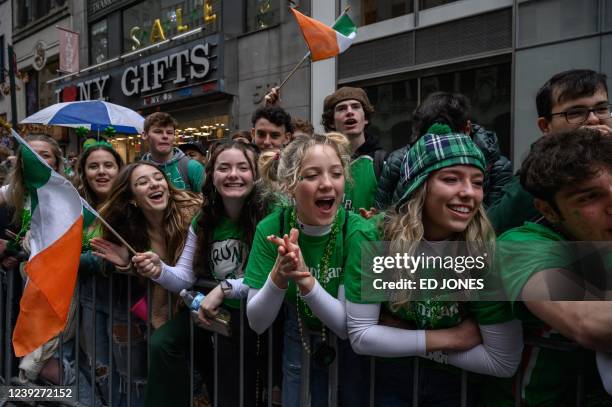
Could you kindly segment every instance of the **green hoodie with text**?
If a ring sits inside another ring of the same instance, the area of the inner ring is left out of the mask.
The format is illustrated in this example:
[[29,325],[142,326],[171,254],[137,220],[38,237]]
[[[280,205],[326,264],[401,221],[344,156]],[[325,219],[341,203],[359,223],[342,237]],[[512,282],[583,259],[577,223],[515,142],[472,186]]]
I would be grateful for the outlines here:
[[169,180],[177,189],[184,190],[189,190],[193,192],[201,192],[202,185],[204,180],[204,166],[197,161],[191,159],[180,150],[176,146],[173,150],[173,154],[171,159],[163,163],[159,163],[152,158],[151,153],[148,153],[142,157],[142,160],[151,162],[158,166],[165,173]]

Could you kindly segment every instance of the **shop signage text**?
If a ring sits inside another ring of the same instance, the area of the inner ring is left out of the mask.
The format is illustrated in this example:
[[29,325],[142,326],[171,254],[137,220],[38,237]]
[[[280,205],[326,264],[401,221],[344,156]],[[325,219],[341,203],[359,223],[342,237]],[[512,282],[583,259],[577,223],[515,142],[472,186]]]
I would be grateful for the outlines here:
[[195,40],[175,48],[168,49],[145,59],[136,60],[124,65],[117,66],[90,76],[62,84],[55,89],[57,102],[65,102],[79,100],[106,100],[119,104],[136,108],[164,103],[185,98],[196,97],[215,92],[223,92],[224,86],[219,74],[223,72],[223,48],[222,41],[217,34],[203,39]]
[[[167,74],[173,69],[177,72],[172,84],[179,85],[184,83],[189,79],[201,79],[207,76],[210,69],[210,63],[208,59],[209,53],[209,43],[204,44],[199,44],[190,49],[183,50],[142,64],[129,67],[123,72],[121,80],[121,90],[125,96],[130,96],[141,93],[160,89],[163,85],[163,81],[167,80]],[[186,62],[189,69],[183,69]]]

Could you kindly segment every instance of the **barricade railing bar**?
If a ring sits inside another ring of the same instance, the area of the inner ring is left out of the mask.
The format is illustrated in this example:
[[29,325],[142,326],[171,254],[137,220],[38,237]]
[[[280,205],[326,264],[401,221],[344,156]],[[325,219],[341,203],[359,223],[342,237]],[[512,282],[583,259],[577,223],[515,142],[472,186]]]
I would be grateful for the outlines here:
[[[63,405],[137,407],[143,405],[145,381],[134,373],[135,368],[141,374],[151,366],[151,338],[154,333],[152,324],[141,320],[131,312],[133,304],[133,289],[136,277],[127,273],[112,272],[107,275],[91,275],[91,311],[80,304],[84,293],[79,280],[74,293],[74,337],[71,330],[65,330],[60,336],[57,350],[59,382],[54,384],[75,387],[75,402],[62,402]],[[12,348],[12,334],[18,310],[18,303],[14,295],[18,284],[23,284],[16,271],[0,269],[0,350],[0,385],[26,385],[18,380],[18,363]],[[258,337],[257,351],[266,351],[266,374],[256,373],[258,384],[255,405],[273,406],[274,387],[281,384],[275,382],[275,372],[280,372],[281,367],[274,361],[274,353],[282,350],[275,342],[274,327]],[[246,302],[242,300],[239,311],[240,318],[238,395],[240,407],[246,405],[252,395],[246,393],[245,372],[256,367],[246,363],[246,329],[250,329],[246,317]],[[203,374],[196,375],[195,341],[197,325],[189,318],[189,343],[185,359],[189,372],[189,386],[191,405],[196,406],[194,397],[200,393],[196,381],[204,378]],[[219,368],[224,364],[219,355],[219,335],[215,332],[212,336],[213,344],[213,388],[206,389],[215,407],[224,407],[219,404],[220,389]],[[310,356],[303,350],[302,357],[299,401],[302,406],[310,406]],[[582,351],[579,345],[546,338],[527,337],[525,341],[526,345],[569,352]],[[330,407],[339,405],[339,376],[342,369],[337,356],[329,368],[329,390],[328,399]],[[419,382],[421,359],[414,357],[413,362],[412,405],[419,406]],[[375,406],[376,358],[369,357],[369,386],[368,405]],[[105,310],[108,317],[104,322],[98,314],[98,286],[102,282],[107,286],[108,302]],[[575,406],[583,406],[585,401],[585,383],[584,370],[582,365],[577,375]],[[462,370],[460,402],[461,407],[468,406],[469,373]],[[115,308],[115,293],[123,294],[117,284],[125,278],[125,313]],[[147,311],[148,320],[153,321],[151,302],[154,283],[146,279],[145,293],[149,304]],[[515,406],[521,406],[522,370],[521,366],[516,376]],[[196,288],[207,292],[215,286],[218,282],[200,279],[195,284]],[[178,296],[167,293],[168,321],[172,316]],[[98,343],[107,343],[108,363],[97,362],[106,358],[98,353]],[[329,335],[329,343],[338,355],[339,341],[335,335]],[[118,329],[125,317],[126,330]],[[91,318],[91,326],[83,324],[85,318]],[[108,338],[98,338],[99,332],[105,332]],[[146,325],[143,339],[140,325]],[[42,380],[39,385],[53,384]],[[147,344],[143,354],[143,342]],[[138,361],[133,360],[136,351]]]

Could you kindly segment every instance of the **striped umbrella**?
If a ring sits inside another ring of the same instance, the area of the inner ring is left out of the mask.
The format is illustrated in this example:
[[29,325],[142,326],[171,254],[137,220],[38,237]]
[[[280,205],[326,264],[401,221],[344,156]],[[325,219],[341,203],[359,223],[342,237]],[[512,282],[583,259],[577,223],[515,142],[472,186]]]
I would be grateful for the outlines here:
[[23,124],[34,124],[55,125],[67,127],[84,127],[94,131],[103,131],[107,126],[113,126],[117,133],[128,134],[138,134],[143,132],[144,118],[136,112],[128,108],[118,105],[102,101],[77,101],[71,102],[59,103],[48,107],[28,117],[20,122]]

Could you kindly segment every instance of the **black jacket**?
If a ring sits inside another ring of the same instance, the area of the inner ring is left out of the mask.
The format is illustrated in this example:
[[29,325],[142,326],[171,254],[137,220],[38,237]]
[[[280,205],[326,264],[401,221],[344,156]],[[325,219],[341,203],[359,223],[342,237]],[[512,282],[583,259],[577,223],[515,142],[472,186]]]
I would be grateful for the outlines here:
[[374,169],[377,178],[379,178],[382,172],[388,153],[380,146],[376,137],[365,132],[365,142],[352,154],[351,161],[352,161],[361,156],[367,155],[371,157],[373,161]]
[[[510,160],[501,154],[497,137],[495,133],[487,130],[476,124],[472,124],[472,129],[471,136],[476,145],[480,148],[485,157],[487,166],[485,175],[484,194],[483,204],[487,207],[497,202],[503,194],[502,189],[512,178],[512,165]],[[404,157],[410,146],[408,145],[394,151],[388,156],[379,181],[378,188],[375,198],[375,207],[378,209],[384,209],[396,202],[401,198],[401,191],[396,190],[399,181],[401,165]]]

